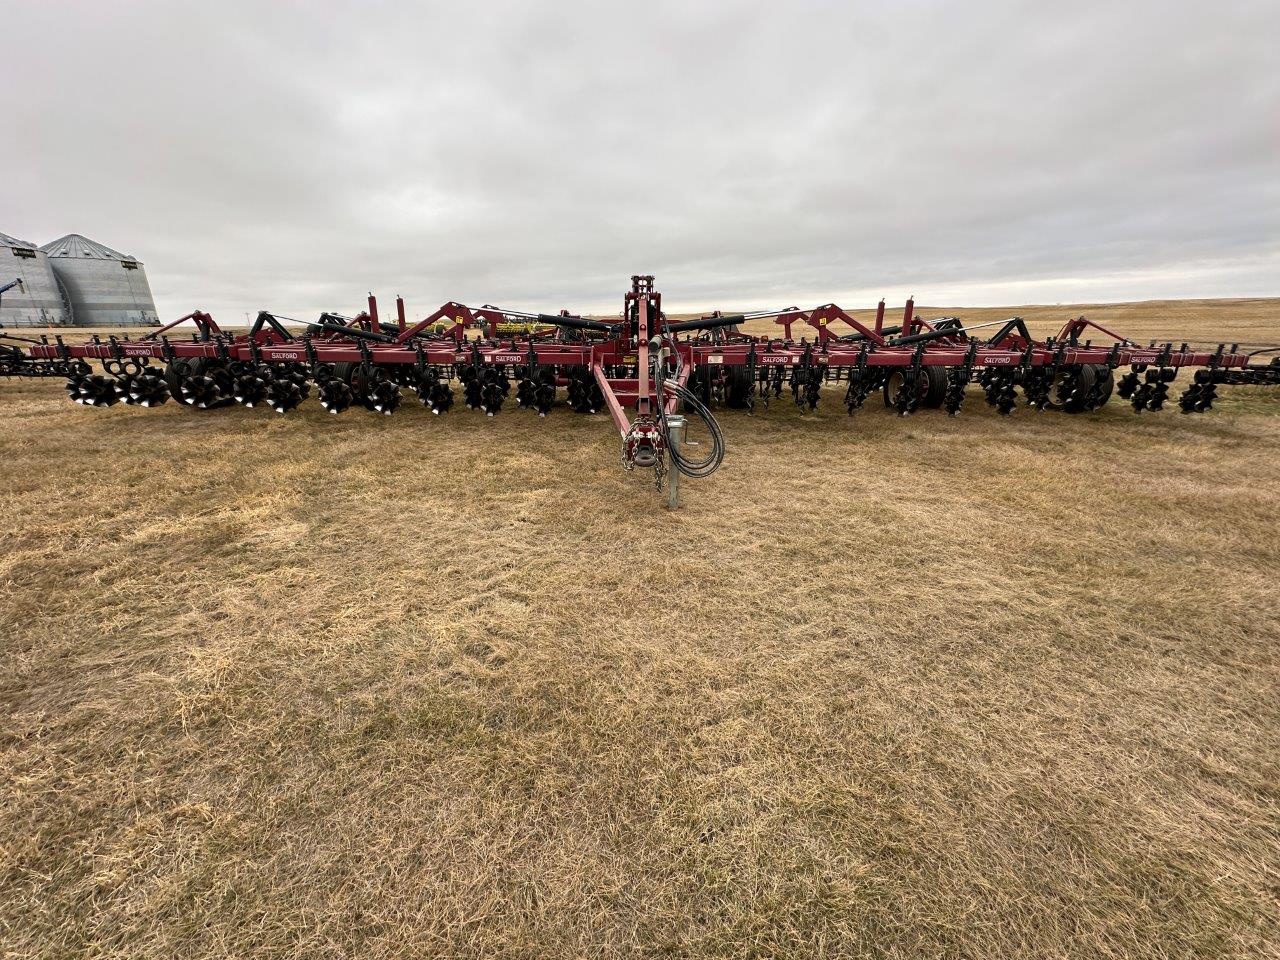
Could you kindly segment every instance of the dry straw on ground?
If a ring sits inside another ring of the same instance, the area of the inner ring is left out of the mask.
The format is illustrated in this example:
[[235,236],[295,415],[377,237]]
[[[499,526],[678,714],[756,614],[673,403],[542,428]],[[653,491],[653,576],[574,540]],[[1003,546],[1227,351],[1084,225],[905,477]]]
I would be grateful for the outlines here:
[[[59,383],[0,383],[0,655],[0,953],[6,956],[503,956],[1262,957],[1280,952],[1280,669],[1280,396],[1231,390],[1209,416],[1135,415],[1117,401],[1094,417],[992,413],[975,394],[958,420],[930,411],[904,421],[872,406],[850,419],[833,393],[813,417],[784,402],[756,415],[723,414],[730,454],[713,480],[689,485],[683,512],[662,512],[650,484],[622,473],[608,424],[558,408],[544,424],[523,413],[327,417],[313,401],[288,418],[257,410],[85,409],[66,403]],[[1129,309],[1128,328],[1192,338],[1278,339],[1276,303]]]

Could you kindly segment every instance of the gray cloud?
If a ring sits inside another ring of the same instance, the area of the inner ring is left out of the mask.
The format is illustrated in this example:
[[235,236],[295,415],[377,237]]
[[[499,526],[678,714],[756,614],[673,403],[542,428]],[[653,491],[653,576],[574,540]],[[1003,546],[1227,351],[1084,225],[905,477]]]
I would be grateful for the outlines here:
[[631,272],[655,272],[672,308],[869,300],[912,292],[932,303],[1280,294],[1280,73],[1274,54],[1280,11],[1275,2],[938,3],[425,4],[421,3],[19,4],[5,10],[7,97],[0,230],[41,242],[74,230],[143,258],[164,317],[201,306],[229,319],[265,307],[304,318],[320,309],[356,310],[365,290],[404,295],[418,314],[449,298],[523,306],[614,309]]

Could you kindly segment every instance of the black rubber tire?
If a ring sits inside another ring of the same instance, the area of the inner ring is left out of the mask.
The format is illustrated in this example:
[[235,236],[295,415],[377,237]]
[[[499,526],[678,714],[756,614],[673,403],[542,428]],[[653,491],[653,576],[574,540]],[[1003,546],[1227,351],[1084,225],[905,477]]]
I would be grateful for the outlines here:
[[931,409],[937,409],[941,407],[945,399],[948,388],[948,380],[946,368],[941,366],[927,366],[922,369],[922,377],[928,381],[920,406]]
[[[909,372],[909,368],[905,367],[892,369],[886,377],[882,389],[885,408],[896,408],[896,396],[901,382]],[[917,408],[928,405],[926,401],[932,385],[929,372],[932,369],[944,370],[944,368],[934,368],[922,367],[917,383],[918,389],[918,397]],[[943,395],[945,395],[946,384],[945,373],[943,371],[942,382]],[[932,407],[941,406],[941,398]]]
[[746,367],[728,367],[725,372],[727,377],[726,392],[726,406],[733,409],[747,409],[752,386],[752,382]]
[[[711,407],[711,367],[703,365],[694,370],[688,382],[688,387],[705,406]],[[682,403],[683,410],[686,414],[693,413],[686,404]]]
[[1105,405],[1110,399],[1114,391],[1115,383],[1114,371],[1108,364],[1094,364],[1096,380],[1103,385],[1096,409]]
[[334,378],[351,386],[355,402],[362,402],[367,393],[367,387],[360,362],[336,362],[334,366]]
[[[1087,395],[1094,385],[1097,375],[1096,365],[1086,364],[1080,367],[1077,389],[1080,393]],[[1079,401],[1068,403],[1059,403],[1056,399],[1056,383],[1053,389],[1055,399],[1051,401],[1051,405],[1069,414],[1076,414],[1087,412],[1087,407]]]

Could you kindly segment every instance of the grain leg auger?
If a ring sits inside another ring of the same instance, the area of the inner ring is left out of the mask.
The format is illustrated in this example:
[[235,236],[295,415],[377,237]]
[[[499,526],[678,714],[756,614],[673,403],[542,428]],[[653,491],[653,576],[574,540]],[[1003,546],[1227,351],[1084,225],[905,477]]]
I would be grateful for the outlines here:
[[[1117,395],[1138,411],[1160,411],[1183,368],[1191,369],[1176,403],[1183,413],[1207,412],[1223,385],[1280,385],[1280,347],[1241,352],[1238,345],[1207,350],[1169,343],[1142,345],[1083,318],[1071,320],[1054,336],[1037,341],[1021,318],[966,326],[960,318],[922,319],[908,300],[900,323],[886,324],[884,302],[865,324],[835,304],[733,314],[716,313],[669,322],[651,275],[636,275],[616,317],[540,314],[450,302],[412,325],[398,297],[396,322],[381,322],[374,297],[355,318],[326,313],[308,325],[262,311],[246,334],[223,331],[209,315],[196,311],[139,339],[95,336],[88,343],[68,344],[59,337],[28,341],[0,358],[18,371],[37,368],[66,376],[69,398],[86,406],[178,404],[202,411],[238,404],[288,413],[314,395],[325,412],[339,416],[355,406],[386,417],[399,411],[406,390],[436,416],[450,412],[460,389],[462,406],[491,417],[511,406],[546,417],[560,398],[578,414],[608,413],[619,436],[624,469],[652,471],[656,482],[708,477],[724,460],[725,440],[712,410],[718,406],[755,412],[788,394],[801,411],[817,411],[830,385],[843,386],[843,404],[851,416],[878,392],[886,409],[902,417],[935,408],[957,416],[976,391],[1003,416],[1019,406],[1078,415],[1097,410]],[[771,336],[744,333],[743,326],[771,323],[781,329]],[[697,444],[681,442],[689,426],[703,438]],[[797,323],[811,333],[793,336]]]

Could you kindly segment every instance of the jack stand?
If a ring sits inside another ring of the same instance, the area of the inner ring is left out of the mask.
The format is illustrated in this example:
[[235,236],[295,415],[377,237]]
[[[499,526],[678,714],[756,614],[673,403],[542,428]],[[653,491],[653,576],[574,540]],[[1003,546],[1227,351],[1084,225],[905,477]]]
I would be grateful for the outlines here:
[[[684,441],[686,425],[686,421],[684,415],[668,415],[666,419],[668,431],[668,441],[672,448],[678,450]],[[670,462],[667,473],[667,505],[669,510],[675,510],[679,508],[679,487],[680,471],[674,464]]]

